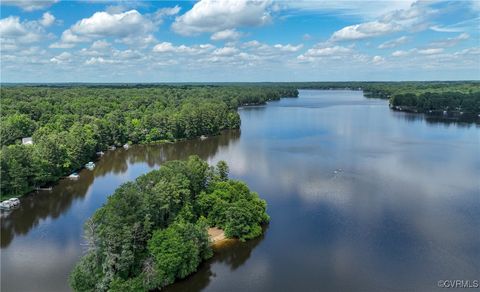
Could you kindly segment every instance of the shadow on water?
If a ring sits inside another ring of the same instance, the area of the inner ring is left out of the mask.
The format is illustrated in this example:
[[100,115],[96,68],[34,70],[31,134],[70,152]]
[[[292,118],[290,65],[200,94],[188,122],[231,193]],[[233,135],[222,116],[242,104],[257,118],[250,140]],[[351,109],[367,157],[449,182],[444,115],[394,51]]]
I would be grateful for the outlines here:
[[21,198],[21,207],[10,212],[2,212],[1,229],[1,248],[7,248],[17,235],[26,235],[42,221],[48,218],[55,219],[68,212],[75,201],[84,199],[96,178],[104,177],[108,175],[120,175],[127,172],[129,165],[145,163],[149,166],[135,171],[135,177],[145,173],[150,169],[156,167],[169,160],[184,159],[190,155],[197,154],[203,159],[207,159],[215,155],[220,148],[225,147],[240,138],[240,130],[224,131],[221,135],[209,138],[203,141],[198,139],[194,140],[181,141],[177,143],[152,145],[141,145],[133,146],[127,150],[121,148],[114,151],[108,151],[98,162],[94,171],[83,170],[79,172],[80,178],[76,180],[62,179],[49,191],[33,192]]
[[163,291],[170,292],[188,291],[193,292],[201,291],[208,286],[211,280],[217,276],[214,271],[214,265],[223,265],[228,267],[232,272],[244,264],[250,257],[252,252],[259,243],[263,240],[269,227],[265,225],[263,234],[257,238],[245,242],[237,241],[233,241],[214,248],[214,256],[210,259],[202,263],[197,271],[184,279],[178,281],[168,287]]

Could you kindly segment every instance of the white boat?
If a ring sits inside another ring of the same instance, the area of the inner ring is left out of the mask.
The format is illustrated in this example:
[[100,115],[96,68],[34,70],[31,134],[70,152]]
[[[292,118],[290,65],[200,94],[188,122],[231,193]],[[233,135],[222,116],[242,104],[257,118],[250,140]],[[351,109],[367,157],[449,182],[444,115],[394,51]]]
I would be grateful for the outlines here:
[[0,209],[7,210],[17,207],[20,205],[20,200],[17,198],[12,198],[1,202],[0,205]]
[[95,155],[102,156],[104,155],[104,152],[102,151],[100,151],[95,153],[97,154]]
[[70,179],[78,179],[79,178],[79,174],[75,172],[71,174],[67,177]]
[[110,150],[115,150],[116,148],[116,146],[114,145],[110,146],[107,148]]
[[202,140],[206,140],[208,137],[204,135],[201,135],[200,138]]
[[2,201],[4,202],[0,202],[0,209],[4,210],[8,210],[12,208],[13,208],[13,206],[10,202],[6,201]]
[[87,162],[89,163],[85,164],[85,168],[87,168],[89,170],[93,170],[95,167],[96,166],[94,162]]
[[17,198],[12,198],[8,200],[9,202],[15,206],[21,205],[20,204],[20,200]]
[[129,147],[128,143],[127,143],[123,145],[124,150],[125,149],[129,149],[130,145]]

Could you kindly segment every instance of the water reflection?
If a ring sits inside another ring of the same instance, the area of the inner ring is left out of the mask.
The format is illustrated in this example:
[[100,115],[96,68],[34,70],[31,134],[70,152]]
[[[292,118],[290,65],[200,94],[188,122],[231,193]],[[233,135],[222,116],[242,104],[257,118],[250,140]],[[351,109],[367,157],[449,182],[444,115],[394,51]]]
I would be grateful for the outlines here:
[[257,238],[247,241],[247,242],[233,241],[215,248],[215,253],[213,257],[207,261],[201,264],[197,272],[184,279],[177,282],[169,286],[164,290],[168,292],[187,291],[195,292],[196,291],[201,291],[207,287],[211,281],[213,279],[217,277],[215,270],[221,266],[221,268],[233,271],[243,265],[250,257],[253,250],[264,238],[268,228],[268,226],[264,226],[264,234]]
[[[134,177],[146,172],[150,168],[154,168],[168,160],[183,159],[195,153],[204,159],[207,159],[215,154],[221,147],[225,147],[239,139],[241,131],[225,131],[222,135],[203,140],[184,141],[174,144],[150,145],[146,146],[142,145],[132,147],[127,150],[121,148],[114,151],[109,151],[98,161],[94,171],[82,170],[78,180],[61,179],[52,191],[46,191],[34,192],[21,199],[21,207],[8,213],[3,213],[1,224],[1,248],[7,247],[16,235],[26,235],[31,229],[36,227],[42,219],[56,219],[69,210],[74,201],[84,199],[95,179],[113,175],[120,176],[127,173],[131,165],[146,163],[148,167],[134,170]],[[113,192],[114,188],[110,188],[109,193]]]

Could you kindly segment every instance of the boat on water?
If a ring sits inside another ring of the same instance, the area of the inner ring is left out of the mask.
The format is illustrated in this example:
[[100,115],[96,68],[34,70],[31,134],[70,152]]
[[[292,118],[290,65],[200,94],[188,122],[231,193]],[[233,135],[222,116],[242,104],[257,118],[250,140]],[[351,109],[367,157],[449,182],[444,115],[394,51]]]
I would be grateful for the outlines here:
[[128,143],[127,143],[123,145],[124,150],[125,149],[129,149],[129,147],[130,147]]
[[0,209],[7,210],[9,210],[13,208],[18,207],[20,204],[20,200],[17,198],[12,198],[1,202],[0,205]]
[[104,155],[104,152],[102,151],[100,151],[95,153],[97,154],[95,155],[102,156]]
[[116,150],[116,146],[114,145],[110,146],[107,148],[110,150]]
[[206,140],[208,137],[204,135],[201,135],[200,138],[202,140]]
[[85,164],[85,168],[87,168],[89,170],[93,170],[95,167],[96,166],[94,162],[87,162],[89,163]]
[[79,178],[79,174],[75,172],[71,174],[67,177],[70,179],[78,179]]

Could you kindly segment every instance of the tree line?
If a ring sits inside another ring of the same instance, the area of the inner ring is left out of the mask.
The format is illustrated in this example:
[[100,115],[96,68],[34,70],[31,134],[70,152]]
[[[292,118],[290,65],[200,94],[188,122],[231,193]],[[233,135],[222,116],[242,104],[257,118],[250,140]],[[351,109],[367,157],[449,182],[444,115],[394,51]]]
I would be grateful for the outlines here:
[[119,187],[102,208],[98,209],[85,224],[85,238],[87,246],[87,252],[78,263],[70,275],[70,286],[76,291],[146,291],[163,287],[194,272],[202,261],[212,256],[212,252],[206,228],[213,226],[223,228],[227,237],[245,240],[259,236],[262,232],[261,225],[270,221],[266,211],[266,202],[262,200],[242,182],[228,179],[229,168],[227,164],[221,160],[214,168],[196,156],[191,156],[187,161],[169,161],[159,168]]
[[[80,168],[87,162],[95,158],[95,153],[106,149],[111,145],[116,145],[159,142],[193,138],[202,135],[215,135],[225,129],[235,129],[240,127],[240,118],[236,110],[239,106],[249,104],[262,104],[269,100],[274,100],[284,96],[298,96],[298,90],[285,86],[216,86],[190,85],[174,86],[143,86],[20,86],[4,87],[0,89],[1,98],[0,141],[1,145],[0,158],[1,175],[0,190],[2,197],[23,195],[36,187],[53,182],[75,170]],[[34,145],[22,145],[20,140],[25,137],[33,137]]]

